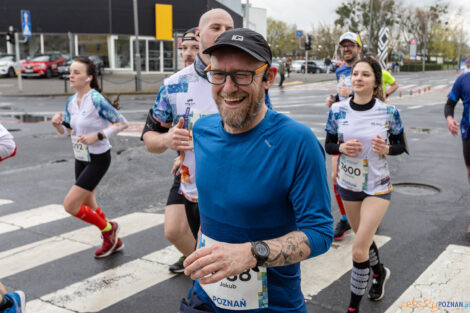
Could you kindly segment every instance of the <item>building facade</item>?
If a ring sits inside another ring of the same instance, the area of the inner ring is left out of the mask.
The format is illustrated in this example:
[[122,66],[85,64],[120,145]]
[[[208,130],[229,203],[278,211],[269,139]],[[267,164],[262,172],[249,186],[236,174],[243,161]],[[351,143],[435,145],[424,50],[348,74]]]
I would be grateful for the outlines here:
[[[86,55],[96,55],[102,58],[108,71],[119,72],[130,72],[135,71],[134,57],[135,38],[133,0],[127,0],[7,0],[0,0],[0,53],[14,53],[14,46],[6,42],[5,35],[11,25],[21,34],[21,10],[29,10],[31,14],[32,34],[25,43],[20,43],[20,58],[24,59],[42,53],[55,51],[69,56]],[[176,38],[186,30],[197,25],[201,15],[208,10],[214,8],[224,8],[232,15],[236,27],[242,27],[243,19],[240,15],[216,0],[137,0],[138,4],[139,51],[141,56],[141,62],[140,67],[143,72],[173,72],[177,67],[177,55]],[[171,4],[173,8],[173,27],[174,39],[169,41],[158,41],[155,37],[155,6],[157,4]]]

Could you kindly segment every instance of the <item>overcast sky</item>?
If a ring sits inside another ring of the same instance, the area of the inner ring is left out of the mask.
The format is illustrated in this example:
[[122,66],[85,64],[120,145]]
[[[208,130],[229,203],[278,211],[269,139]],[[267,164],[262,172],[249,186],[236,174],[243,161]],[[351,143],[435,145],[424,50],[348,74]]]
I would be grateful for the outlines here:
[[[336,18],[335,9],[346,0],[248,0],[252,6],[266,8],[268,17],[283,21],[292,24],[296,24],[298,28],[307,31],[311,31],[311,25],[317,25],[320,23],[329,24],[333,23]],[[470,0],[448,0],[450,4],[450,11],[454,12],[460,11],[462,16],[466,17],[465,28],[468,34],[470,34]],[[411,3],[417,6],[424,6],[433,4],[437,0],[403,0],[407,4]],[[246,0],[241,0],[244,4]]]

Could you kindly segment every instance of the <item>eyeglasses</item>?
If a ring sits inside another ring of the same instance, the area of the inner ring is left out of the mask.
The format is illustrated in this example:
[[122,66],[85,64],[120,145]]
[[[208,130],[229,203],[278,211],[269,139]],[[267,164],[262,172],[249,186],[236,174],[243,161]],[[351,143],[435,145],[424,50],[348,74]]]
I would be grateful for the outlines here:
[[340,48],[344,50],[345,49],[352,49],[356,47],[356,45],[354,44],[347,44],[345,45],[340,45]]
[[269,64],[265,64],[259,68],[254,71],[244,70],[239,70],[228,72],[223,71],[219,70],[211,70],[211,64],[205,70],[209,82],[214,85],[221,85],[225,83],[228,75],[231,79],[236,85],[243,86],[248,86],[253,82],[254,76],[259,74],[266,70]]

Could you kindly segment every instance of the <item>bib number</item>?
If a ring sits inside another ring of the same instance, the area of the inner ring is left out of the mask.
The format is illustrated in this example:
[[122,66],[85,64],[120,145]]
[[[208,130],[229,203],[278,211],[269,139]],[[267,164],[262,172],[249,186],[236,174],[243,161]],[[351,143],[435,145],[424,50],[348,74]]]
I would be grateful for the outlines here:
[[368,165],[368,159],[361,159],[353,158],[341,155],[339,163],[339,176],[340,180],[344,183],[345,187],[353,191],[359,192],[363,191],[367,189]]
[[78,136],[74,135],[71,136],[72,143],[75,159],[82,161],[90,162],[91,158],[90,159],[90,154],[88,148],[88,146],[82,143],[78,142]]
[[[245,271],[235,276],[228,277],[216,283],[204,285],[200,284],[201,288],[205,291],[216,307],[224,309],[233,310],[248,310],[264,308],[268,308],[267,272],[266,267],[258,267],[258,271],[251,269]],[[199,247],[203,247],[218,242],[202,234]]]

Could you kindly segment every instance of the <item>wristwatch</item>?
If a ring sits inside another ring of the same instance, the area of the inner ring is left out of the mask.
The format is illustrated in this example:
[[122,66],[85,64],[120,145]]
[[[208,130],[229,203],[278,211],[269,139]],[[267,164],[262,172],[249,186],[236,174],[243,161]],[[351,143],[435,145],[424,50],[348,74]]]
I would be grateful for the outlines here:
[[103,140],[104,138],[103,134],[100,132],[97,133],[98,140]]
[[264,265],[268,258],[270,253],[270,251],[269,247],[265,242],[261,241],[257,241],[255,242],[251,242],[252,246],[251,250],[254,257],[256,258],[257,262],[256,266],[259,267]]

